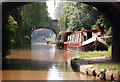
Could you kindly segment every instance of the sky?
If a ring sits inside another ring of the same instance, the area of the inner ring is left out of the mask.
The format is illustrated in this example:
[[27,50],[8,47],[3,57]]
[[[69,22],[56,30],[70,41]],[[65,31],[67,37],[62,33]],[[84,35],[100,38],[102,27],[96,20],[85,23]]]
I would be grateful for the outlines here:
[[60,1],[61,0],[56,0],[56,5],[56,6],[55,6],[54,5],[54,0],[49,0],[51,1],[46,1],[48,8],[48,12],[51,18],[54,19],[55,19],[55,14],[54,16],[55,10],[55,8],[58,4]]

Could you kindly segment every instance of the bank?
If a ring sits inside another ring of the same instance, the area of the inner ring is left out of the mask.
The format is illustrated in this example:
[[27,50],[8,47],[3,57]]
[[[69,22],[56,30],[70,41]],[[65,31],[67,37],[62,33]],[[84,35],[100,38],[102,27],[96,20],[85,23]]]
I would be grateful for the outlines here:
[[118,62],[114,62],[111,58],[110,53],[111,55],[111,48],[107,51],[102,51],[86,52],[82,52],[72,56],[71,62],[71,66],[74,70],[75,71],[80,72],[84,74],[93,76],[100,79],[101,80],[112,80],[110,81],[116,80],[120,80],[119,77],[120,79],[120,71],[119,73],[120,63]]

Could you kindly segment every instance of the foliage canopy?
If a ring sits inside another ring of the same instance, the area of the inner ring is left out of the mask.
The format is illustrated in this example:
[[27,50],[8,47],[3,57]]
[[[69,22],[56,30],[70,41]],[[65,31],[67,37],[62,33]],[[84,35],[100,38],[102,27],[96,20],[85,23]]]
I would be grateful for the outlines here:
[[31,33],[35,30],[39,28],[45,28],[47,27],[52,28],[53,26],[53,22],[51,18],[49,17],[47,9],[47,6],[45,2],[39,2],[41,3],[36,2],[34,3],[28,4],[18,8],[10,13],[8,17],[3,22],[3,40],[2,38],[3,42],[3,56],[6,56],[7,55],[10,48],[23,48],[26,44],[30,44],[31,40]]

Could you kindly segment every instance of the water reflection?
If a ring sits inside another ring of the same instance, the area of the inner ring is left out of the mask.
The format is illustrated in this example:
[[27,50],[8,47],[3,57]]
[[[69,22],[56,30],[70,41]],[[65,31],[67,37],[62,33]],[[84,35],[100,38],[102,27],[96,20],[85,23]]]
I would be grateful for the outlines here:
[[39,60],[48,60],[49,59],[50,60],[54,58],[55,52],[55,45],[49,45],[46,43],[36,43],[32,44],[31,51],[32,49],[32,57],[36,59],[37,58]]
[[[90,76],[89,77],[83,74],[81,74],[78,72],[73,72],[72,68],[71,70],[70,59],[70,55],[73,55],[68,53],[63,50],[59,50],[55,48],[55,45],[49,45],[45,43],[44,44],[36,43],[37,44],[32,44],[31,50],[12,50],[12,55],[8,56],[7,58],[3,63],[3,75],[2,79],[5,80],[84,80],[88,79],[95,80],[95,78]],[[19,74],[21,75],[18,75]]]
[[61,77],[62,73],[63,72],[59,72],[60,70],[54,65],[53,64],[52,68],[50,68],[48,72],[48,76],[47,80],[63,80],[62,75]]
[[48,71],[49,68],[51,68],[53,63],[51,62],[43,61],[45,62],[40,61],[42,62],[39,61],[27,59],[6,59],[3,63],[2,67],[3,66],[2,68],[5,70],[37,70],[44,71],[42,70],[47,71]]

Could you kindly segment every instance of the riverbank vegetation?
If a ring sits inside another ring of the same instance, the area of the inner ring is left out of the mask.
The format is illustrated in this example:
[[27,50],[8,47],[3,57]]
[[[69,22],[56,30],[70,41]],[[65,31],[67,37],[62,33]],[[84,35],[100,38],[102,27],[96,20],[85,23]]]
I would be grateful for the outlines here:
[[94,67],[98,66],[97,67],[97,69],[101,69],[108,70],[118,70],[118,69],[120,66],[116,65],[112,65],[100,64],[93,64]]
[[3,26],[2,31],[3,29],[2,34],[3,32],[2,36],[3,48],[2,47],[3,51],[2,50],[3,59],[6,55],[10,54],[10,49],[22,48],[31,43],[31,37],[32,39],[31,33],[35,30],[41,28],[45,28],[47,27],[52,28],[53,26],[53,22],[51,18],[50,18],[48,13],[47,8],[46,2],[39,2],[41,3],[36,2],[34,3],[28,4],[18,8],[10,13],[2,23],[2,28]]
[[108,51],[95,51],[91,52],[93,51],[85,52],[81,52],[77,54],[72,56],[72,59],[75,60],[80,60],[86,58],[97,57],[101,57],[105,56],[107,58],[111,58],[111,47],[110,45]]
[[[58,20],[58,24],[61,29],[61,30],[66,31],[64,30],[69,30],[80,31],[82,26],[83,28],[84,26],[84,30],[89,30],[91,29],[96,30],[100,30],[104,31],[105,36],[110,36],[112,35],[111,26],[110,22],[109,21],[105,15],[100,11],[96,8],[92,6],[82,3],[78,2],[74,2],[73,1],[69,2],[65,2],[63,6],[63,4],[62,2],[63,7],[61,11],[61,15],[59,19]],[[111,44],[111,38],[106,38],[106,40],[107,44]],[[61,4],[60,7],[61,9]]]
[[[85,3],[73,2],[65,2],[63,7],[62,10],[61,15],[58,21],[58,24],[60,28],[63,28],[63,30],[67,30],[66,29],[70,30],[74,28],[76,32],[77,30],[78,32],[81,28],[82,27],[83,27],[88,30],[89,28],[90,30],[92,26],[92,29],[103,29],[107,30],[111,27],[110,24],[110,23],[105,15],[96,8],[92,6],[84,4]],[[104,28],[100,28],[103,26],[104,24]]]
[[46,43],[51,44],[55,44],[56,35],[55,34],[50,37],[52,38],[50,38],[45,39],[49,41]]

